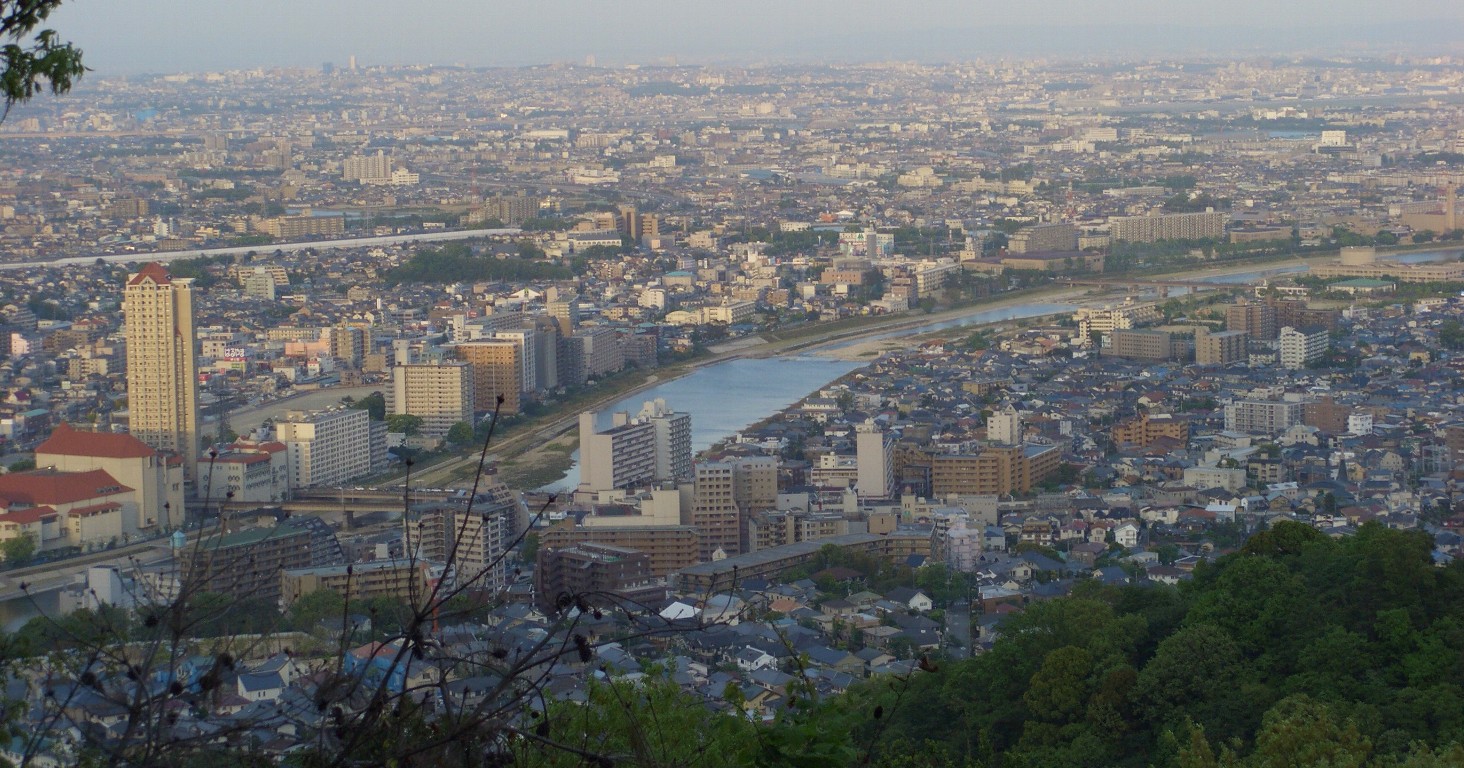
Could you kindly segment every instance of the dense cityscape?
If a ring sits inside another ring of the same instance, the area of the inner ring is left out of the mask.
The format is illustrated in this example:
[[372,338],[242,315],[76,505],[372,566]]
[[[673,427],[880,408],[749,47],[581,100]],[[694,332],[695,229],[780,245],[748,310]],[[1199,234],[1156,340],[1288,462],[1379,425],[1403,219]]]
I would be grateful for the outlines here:
[[[1368,742],[1369,765],[1456,765],[1464,734],[1459,595],[1464,525],[1464,241],[1464,72],[1457,57],[1359,56],[1220,59],[708,66],[360,67],[87,77],[66,95],[17,104],[0,125],[0,584],[13,738],[0,755],[18,765],[188,765],[175,755],[245,755],[263,765],[355,765],[434,755],[439,729],[485,753],[543,766],[638,750],[554,719],[567,711],[620,711],[605,691],[651,690],[677,703],[703,752],[663,754],[664,764],[715,762],[713,744],[756,743],[771,766],[808,723],[880,704],[889,724],[843,728],[863,741],[817,765],[892,764],[905,746],[933,765],[1321,765],[1260,761],[1268,726],[1300,711]],[[1227,691],[1214,651],[1268,661],[1290,628],[1237,623],[1244,598],[1295,593],[1315,579],[1315,606],[1270,602],[1256,614],[1333,616],[1268,674],[1275,678],[1385,659],[1404,668],[1368,693],[1304,684]],[[1021,680],[939,697],[923,680],[996,666],[1027,670]],[[981,737],[941,734],[900,698],[907,690]],[[1287,559],[1294,583],[1238,563]],[[388,700],[403,742],[375,739]],[[1163,658],[1213,679],[1160,678]],[[716,717],[765,735],[712,737]],[[1406,712],[1384,690],[1432,698]]]

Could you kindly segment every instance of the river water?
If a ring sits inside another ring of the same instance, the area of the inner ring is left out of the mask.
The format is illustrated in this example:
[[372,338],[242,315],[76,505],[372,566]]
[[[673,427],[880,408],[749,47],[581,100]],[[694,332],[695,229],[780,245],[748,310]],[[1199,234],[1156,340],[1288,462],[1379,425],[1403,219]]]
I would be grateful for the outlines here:
[[[609,428],[614,411],[627,411],[634,417],[644,402],[663,397],[670,408],[692,415],[692,451],[700,451],[793,404],[835,380],[867,363],[803,355],[760,358],[740,358],[700,368],[685,376],[655,386],[620,401],[596,415],[600,428]],[[1035,303],[989,310],[974,307],[962,317],[923,324],[916,327],[832,344],[824,348],[837,348],[876,339],[916,335],[941,330],[1073,311],[1074,304]],[[573,464],[563,478],[540,489],[559,491],[573,489],[578,483],[578,451],[572,454]]]

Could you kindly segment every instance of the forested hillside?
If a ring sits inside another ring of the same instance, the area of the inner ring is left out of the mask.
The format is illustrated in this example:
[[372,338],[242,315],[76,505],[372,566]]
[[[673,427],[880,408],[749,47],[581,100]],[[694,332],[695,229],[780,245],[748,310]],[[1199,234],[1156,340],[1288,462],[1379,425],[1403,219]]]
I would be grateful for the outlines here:
[[1284,522],[1250,540],[1242,551],[1203,568],[1181,587],[1079,588],[1072,598],[1034,604],[1005,624],[993,650],[969,661],[948,663],[903,682],[873,682],[794,721],[811,738],[851,739],[850,749],[877,764],[1053,768],[1068,766],[1464,766],[1464,567],[1435,567],[1428,535],[1365,524],[1355,536],[1334,541],[1304,525]]

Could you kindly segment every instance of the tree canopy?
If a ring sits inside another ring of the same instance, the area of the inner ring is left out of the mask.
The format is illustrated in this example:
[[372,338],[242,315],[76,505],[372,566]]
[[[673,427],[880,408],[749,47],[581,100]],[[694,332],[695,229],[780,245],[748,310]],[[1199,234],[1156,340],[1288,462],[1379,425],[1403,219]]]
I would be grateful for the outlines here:
[[0,0],[0,56],[3,60],[3,69],[0,73],[0,86],[4,92],[4,115],[16,104],[28,101],[44,89],[58,95],[69,91],[73,83],[87,71],[82,62],[82,51],[61,39],[53,29],[38,29],[61,4],[61,0]]
[[[987,653],[910,680],[909,690],[874,682],[824,706],[867,713],[878,706],[891,714],[877,726],[867,722],[853,738],[873,738],[877,753],[889,756],[915,751],[939,760],[993,768],[1015,766],[1330,766],[1447,765],[1464,751],[1464,566],[1435,567],[1429,535],[1364,524],[1356,535],[1335,541],[1300,523],[1283,522],[1249,541],[1243,551],[1201,568],[1180,587],[1083,585],[1069,598],[1034,604],[1000,624],[1000,638]],[[895,706],[899,697],[921,705]]]
[[418,250],[407,262],[383,275],[387,284],[418,283],[442,284],[463,281],[492,280],[551,280],[566,279],[574,276],[569,268],[549,263],[515,258],[502,259],[475,253],[470,245],[463,243],[448,243],[439,248]]

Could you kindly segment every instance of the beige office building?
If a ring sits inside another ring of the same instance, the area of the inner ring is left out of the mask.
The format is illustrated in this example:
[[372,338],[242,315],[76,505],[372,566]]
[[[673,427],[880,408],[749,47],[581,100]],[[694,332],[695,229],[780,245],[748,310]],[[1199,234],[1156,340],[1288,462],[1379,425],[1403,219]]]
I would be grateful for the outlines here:
[[192,279],[173,278],[162,264],[150,263],[129,278],[124,289],[123,306],[127,347],[127,380],[130,432],[145,443],[159,450],[174,452],[182,458],[188,478],[196,482],[199,445],[199,419],[192,289]]

